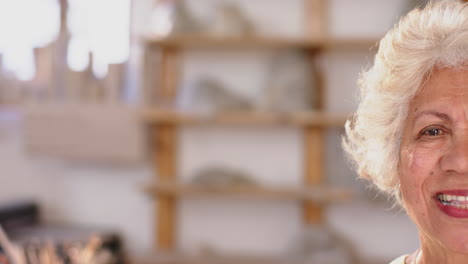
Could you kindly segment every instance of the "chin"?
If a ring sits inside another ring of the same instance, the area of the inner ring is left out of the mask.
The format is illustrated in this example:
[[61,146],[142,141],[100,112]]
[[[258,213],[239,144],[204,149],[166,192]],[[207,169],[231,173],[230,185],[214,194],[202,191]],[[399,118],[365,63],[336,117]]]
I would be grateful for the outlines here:
[[459,253],[468,255],[468,223],[461,231],[460,228],[452,229],[454,228],[449,228],[449,230],[447,230],[441,231],[444,233],[439,234],[439,239],[437,239],[441,245],[443,247],[447,249],[448,250],[453,251]]
[[468,218],[456,217],[452,215],[449,215],[440,208],[433,207],[431,212],[428,211],[428,214],[423,214],[416,218],[413,218],[418,224],[420,232],[422,244],[428,243],[430,245],[441,248],[442,250],[447,251],[456,252],[461,254],[468,255]]

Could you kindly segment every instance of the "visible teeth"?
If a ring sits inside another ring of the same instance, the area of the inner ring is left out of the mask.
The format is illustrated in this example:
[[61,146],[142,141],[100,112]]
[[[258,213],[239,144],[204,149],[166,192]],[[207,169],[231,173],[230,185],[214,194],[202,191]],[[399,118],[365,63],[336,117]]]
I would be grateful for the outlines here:
[[444,201],[468,201],[468,196],[461,196],[445,194],[438,194],[437,197],[439,200]]
[[446,194],[439,193],[437,196],[438,200],[444,205],[449,206],[451,206],[463,209],[468,209],[468,203],[464,204],[466,203],[463,202],[468,201],[468,196],[461,196]]

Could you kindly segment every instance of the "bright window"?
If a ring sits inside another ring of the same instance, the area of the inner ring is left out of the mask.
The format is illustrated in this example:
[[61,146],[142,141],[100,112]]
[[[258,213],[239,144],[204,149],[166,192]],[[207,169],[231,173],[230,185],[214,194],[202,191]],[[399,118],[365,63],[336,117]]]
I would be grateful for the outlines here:
[[35,75],[35,61],[33,49],[47,45],[56,39],[59,30],[60,16],[59,6],[57,0],[0,0],[0,51],[2,58],[3,70],[11,73],[20,80],[31,80]]
[[[109,64],[125,62],[129,57],[130,14],[131,0],[68,0],[69,8],[67,26],[71,34],[71,38],[69,43],[67,61],[70,68],[76,71],[83,71],[88,65],[90,52],[93,57],[93,71],[96,76],[101,78],[105,77]],[[34,49],[48,45],[57,38],[60,26],[60,8],[58,0],[0,0],[0,53],[2,57],[3,70],[12,74],[20,80],[32,80],[36,74]]]
[[70,68],[75,71],[83,71],[89,64],[89,52],[93,57],[93,64],[92,66],[95,76],[101,78],[105,77],[109,64],[122,63],[128,59],[129,53],[130,19],[130,10],[131,4],[130,0],[68,0],[69,4],[68,23],[68,28],[71,33],[71,37],[68,49],[68,56],[67,60]]

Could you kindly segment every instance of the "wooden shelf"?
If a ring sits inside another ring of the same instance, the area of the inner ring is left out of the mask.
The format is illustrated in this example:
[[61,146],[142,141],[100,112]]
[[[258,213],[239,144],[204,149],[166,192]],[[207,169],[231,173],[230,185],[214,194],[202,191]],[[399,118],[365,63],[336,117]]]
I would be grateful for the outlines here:
[[277,200],[288,200],[311,201],[322,204],[324,203],[348,201],[352,196],[352,192],[347,189],[327,186],[305,187],[292,187],[238,186],[204,186],[193,184],[171,183],[165,183],[159,182],[157,183],[149,184],[143,188],[145,191],[153,195],[164,194],[174,196],[199,197],[220,196],[238,198]]
[[149,256],[143,258],[137,259],[131,263],[136,264],[282,264],[287,263],[279,257],[253,256],[228,256],[230,255],[222,256],[217,255],[209,256],[199,256],[195,255],[193,256],[181,254],[154,253]]
[[318,48],[322,46],[320,41],[305,40],[297,39],[275,38],[244,37],[227,37],[193,36],[173,36],[175,37],[159,38],[148,38],[144,41],[149,45],[155,47],[165,47],[188,48],[226,48],[230,49],[237,48],[288,48],[311,49]]
[[302,49],[322,49],[347,48],[351,47],[356,48],[369,48],[377,44],[379,38],[357,38],[353,39],[349,38],[327,39],[319,40],[297,39],[266,37],[229,37],[195,36],[172,36],[174,37],[158,38],[147,38],[144,40],[146,44],[152,47],[179,48],[227,49],[250,48],[263,48],[277,49],[281,48]]
[[342,38],[332,39],[326,40],[323,44],[325,49],[333,49],[331,50],[337,49],[341,50],[354,49],[360,49],[367,50],[372,49],[376,51],[378,47],[381,37],[369,38],[371,37],[367,38]]
[[142,111],[141,114],[145,122],[152,124],[163,124],[186,125],[267,125],[282,125],[305,126],[328,127],[343,127],[347,118],[344,115],[330,114],[322,112],[301,112],[285,114],[279,114],[263,112],[240,112],[220,113],[209,115],[193,114],[186,112],[166,110],[161,110],[150,108]]

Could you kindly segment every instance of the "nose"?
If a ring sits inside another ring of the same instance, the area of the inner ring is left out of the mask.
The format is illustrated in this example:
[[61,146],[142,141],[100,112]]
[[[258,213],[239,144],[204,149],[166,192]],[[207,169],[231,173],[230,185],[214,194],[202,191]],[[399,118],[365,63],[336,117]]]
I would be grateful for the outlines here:
[[448,172],[454,172],[462,174],[468,174],[468,130],[461,134],[453,137],[453,140],[447,150],[447,151],[441,160],[441,170]]

